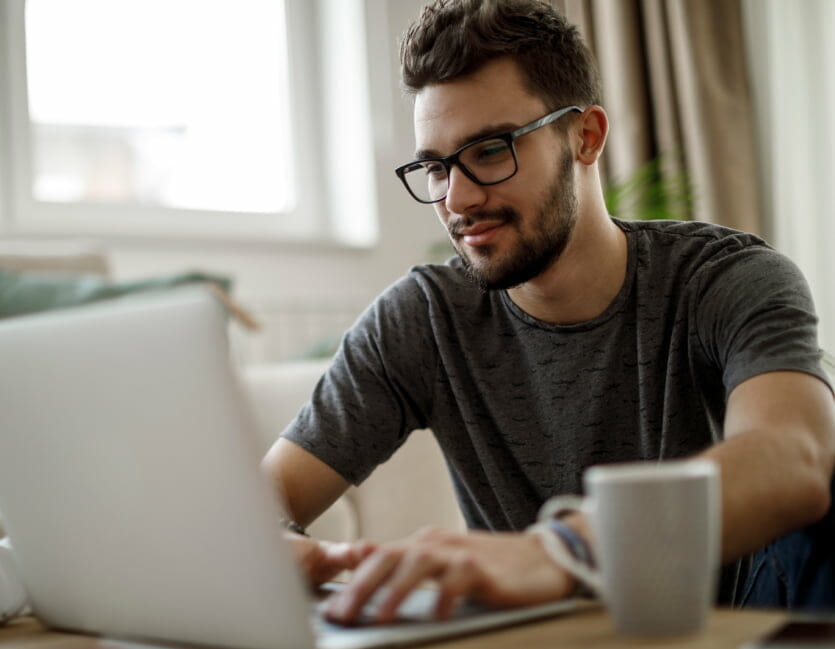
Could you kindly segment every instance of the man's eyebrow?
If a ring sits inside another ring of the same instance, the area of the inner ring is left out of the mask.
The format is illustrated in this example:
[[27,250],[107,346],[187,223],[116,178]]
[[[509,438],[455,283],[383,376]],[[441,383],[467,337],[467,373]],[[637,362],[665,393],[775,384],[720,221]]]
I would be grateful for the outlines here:
[[[503,124],[492,125],[485,127],[458,140],[453,151],[456,151],[466,145],[482,138],[507,133],[519,128],[519,125],[515,123],[501,123]],[[414,159],[418,160],[430,158],[441,158],[445,156],[436,150],[432,149],[420,149],[415,152]]]

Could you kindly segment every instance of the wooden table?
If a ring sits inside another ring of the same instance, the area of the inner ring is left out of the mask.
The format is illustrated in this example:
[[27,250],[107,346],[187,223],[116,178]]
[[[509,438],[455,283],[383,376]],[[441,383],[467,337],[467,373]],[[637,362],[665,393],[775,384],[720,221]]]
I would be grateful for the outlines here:
[[[595,606],[588,609],[542,621],[424,645],[433,649],[606,649],[629,648],[670,649],[735,649],[775,628],[787,618],[786,614],[778,611],[735,611],[720,609],[713,612],[706,629],[699,634],[673,638],[632,638],[616,636],[605,611]],[[34,618],[27,617],[15,621],[5,628],[0,628],[0,649],[102,649],[102,645],[93,637],[62,633],[45,630]]]

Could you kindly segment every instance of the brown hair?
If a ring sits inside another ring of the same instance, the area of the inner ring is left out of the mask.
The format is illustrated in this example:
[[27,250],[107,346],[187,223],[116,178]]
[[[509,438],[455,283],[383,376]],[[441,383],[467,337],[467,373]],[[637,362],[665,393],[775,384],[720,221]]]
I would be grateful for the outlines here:
[[541,0],[436,0],[423,8],[420,16],[405,34],[400,51],[402,83],[406,92],[415,93],[428,85],[451,81],[472,73],[491,60],[507,56],[516,61],[528,81],[528,89],[552,110],[574,104],[584,107],[600,103],[600,82],[596,64],[576,29],[551,5]]

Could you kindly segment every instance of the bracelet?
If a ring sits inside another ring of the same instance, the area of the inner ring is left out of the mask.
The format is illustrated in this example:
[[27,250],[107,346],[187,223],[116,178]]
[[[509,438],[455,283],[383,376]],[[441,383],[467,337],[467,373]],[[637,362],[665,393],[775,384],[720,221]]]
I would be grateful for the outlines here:
[[550,559],[576,579],[576,585],[573,596],[595,596],[600,594],[601,585],[594,564],[594,559],[589,547],[579,534],[557,519],[548,517],[528,527],[525,532],[534,534],[540,537],[543,548]]
[[567,525],[557,518],[552,518],[548,523],[551,531],[563,541],[572,556],[586,565],[591,568],[595,568],[596,564],[590,548],[585,539],[572,528]]
[[309,536],[304,527],[294,520],[283,517],[279,519],[279,524],[285,529],[291,532],[307,537]]

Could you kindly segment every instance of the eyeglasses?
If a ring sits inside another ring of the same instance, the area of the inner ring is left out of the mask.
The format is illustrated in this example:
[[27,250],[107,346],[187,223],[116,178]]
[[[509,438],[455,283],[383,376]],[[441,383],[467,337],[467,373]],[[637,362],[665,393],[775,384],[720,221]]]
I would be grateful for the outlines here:
[[518,170],[518,162],[515,147],[516,139],[553,122],[569,112],[583,112],[579,106],[569,106],[550,113],[532,122],[507,133],[484,137],[465,145],[447,157],[419,159],[398,167],[395,171],[412,197],[419,202],[429,204],[439,202],[445,199],[448,193],[450,173],[453,165],[457,165],[470,180],[482,186],[498,184],[514,176]]

